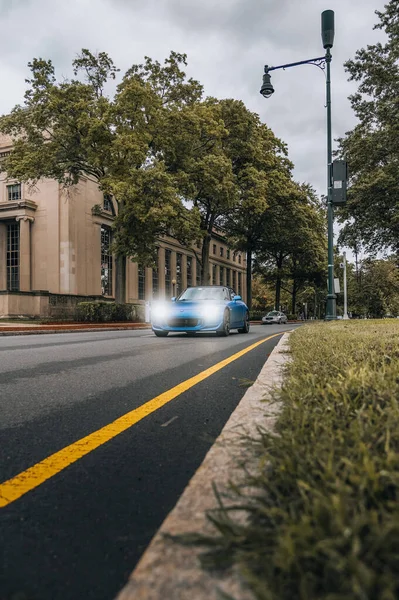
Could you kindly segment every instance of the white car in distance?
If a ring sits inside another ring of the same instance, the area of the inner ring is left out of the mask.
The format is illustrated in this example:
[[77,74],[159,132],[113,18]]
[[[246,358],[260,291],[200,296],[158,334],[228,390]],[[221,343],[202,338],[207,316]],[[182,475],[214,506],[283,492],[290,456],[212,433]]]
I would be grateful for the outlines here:
[[287,316],[283,313],[279,311],[273,310],[275,311],[271,311],[265,315],[262,319],[262,324],[278,324],[287,323]]

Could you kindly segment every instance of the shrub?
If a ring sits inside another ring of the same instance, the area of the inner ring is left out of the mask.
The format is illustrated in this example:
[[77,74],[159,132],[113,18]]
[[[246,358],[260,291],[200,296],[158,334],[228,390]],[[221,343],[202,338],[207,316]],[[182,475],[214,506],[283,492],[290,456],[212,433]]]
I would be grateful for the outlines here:
[[260,321],[262,318],[266,313],[265,311],[250,311],[250,320],[255,321]]
[[122,322],[135,320],[136,316],[135,306],[132,304],[117,304],[114,302],[98,302],[82,302],[77,305],[76,314],[76,321],[98,323],[107,322]]

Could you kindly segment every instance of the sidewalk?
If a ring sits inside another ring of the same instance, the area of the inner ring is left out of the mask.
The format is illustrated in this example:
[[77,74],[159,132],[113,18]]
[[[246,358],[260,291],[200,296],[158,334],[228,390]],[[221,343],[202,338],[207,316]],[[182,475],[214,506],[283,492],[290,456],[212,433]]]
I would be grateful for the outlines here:
[[79,332],[102,331],[125,330],[150,329],[150,323],[131,323],[127,322],[117,323],[52,323],[46,324],[36,323],[12,322],[4,322],[0,321],[0,336],[12,335],[46,334]]
[[199,561],[200,550],[192,546],[185,546],[165,538],[165,535],[177,536],[193,532],[212,535],[216,532],[206,517],[206,512],[218,507],[212,485],[216,484],[221,496],[228,489],[229,481],[240,482],[244,474],[239,465],[244,462],[249,469],[257,467],[256,460],[243,444],[242,435],[256,436],[259,427],[272,430],[280,408],[276,403],[266,405],[263,401],[270,396],[270,390],[281,385],[283,367],[288,359],[287,348],[289,334],[285,334],[271,354],[253,386],[249,388],[201,465],[189,483],[175,507],[167,517],[137,565],[128,582],[118,596],[116,600],[219,600],[230,597],[240,600],[253,600],[253,596],[236,571],[221,575],[202,570]]

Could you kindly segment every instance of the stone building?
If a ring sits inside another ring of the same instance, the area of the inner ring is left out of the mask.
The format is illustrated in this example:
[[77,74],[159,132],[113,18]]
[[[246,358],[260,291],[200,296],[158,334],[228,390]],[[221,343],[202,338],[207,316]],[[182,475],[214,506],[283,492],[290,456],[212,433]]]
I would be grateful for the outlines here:
[[[112,198],[103,196],[96,183],[88,177],[82,177],[77,186],[67,192],[54,180],[42,180],[36,189],[6,178],[6,173],[0,173],[0,317],[10,316],[63,317],[72,314],[77,302],[88,299],[112,299],[115,291],[115,261],[110,250],[112,239],[111,227],[117,208]],[[186,287],[199,285],[199,270],[194,253],[180,245],[174,238],[164,237],[158,241],[158,269],[144,268],[128,260],[126,279],[126,302],[142,305],[155,299],[175,296]],[[245,300],[245,277],[246,269],[244,255],[229,249],[221,231],[215,231],[210,247],[210,260],[211,284],[231,285]],[[0,158],[10,151],[10,140],[0,136]]]

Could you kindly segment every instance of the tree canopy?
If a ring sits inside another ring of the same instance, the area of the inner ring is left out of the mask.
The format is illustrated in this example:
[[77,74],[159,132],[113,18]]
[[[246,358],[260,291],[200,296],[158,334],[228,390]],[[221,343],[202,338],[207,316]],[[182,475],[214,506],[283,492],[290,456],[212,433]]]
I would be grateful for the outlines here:
[[367,249],[373,251],[389,248],[399,251],[399,53],[399,0],[390,0],[382,11],[376,11],[379,21],[374,28],[384,31],[386,38],[385,43],[380,42],[358,50],[354,59],[347,61],[345,66],[351,80],[360,83],[357,92],[350,97],[351,104],[359,123],[340,140],[340,152],[348,159],[350,178],[349,200],[346,207],[340,210],[340,220],[349,219],[349,223],[341,239],[345,241],[353,228],[361,238]]
[[14,143],[12,152],[1,163],[9,177],[34,185],[44,178],[55,179],[64,189],[76,185],[82,176],[91,177],[105,194],[112,194],[119,208],[114,223],[114,249],[116,253],[116,299],[125,301],[126,257],[151,266],[159,238],[169,233],[197,254],[197,242],[202,240],[200,260],[202,284],[209,283],[209,252],[211,236],[215,228],[221,228],[234,249],[246,251],[247,260],[247,298],[251,305],[252,259],[260,252],[272,254],[277,246],[295,283],[312,279],[320,264],[319,256],[322,246],[319,237],[325,233],[310,188],[296,184],[292,179],[292,165],[288,159],[286,145],[239,100],[204,98],[201,84],[185,75],[186,55],[173,52],[162,64],[149,58],[127,70],[112,94],[107,94],[119,71],[107,53],[93,54],[85,48],[73,62],[74,78],[58,81],[51,61],[38,58],[29,63],[31,73],[22,105],[16,106],[11,113],[0,118],[0,131],[11,136]]

